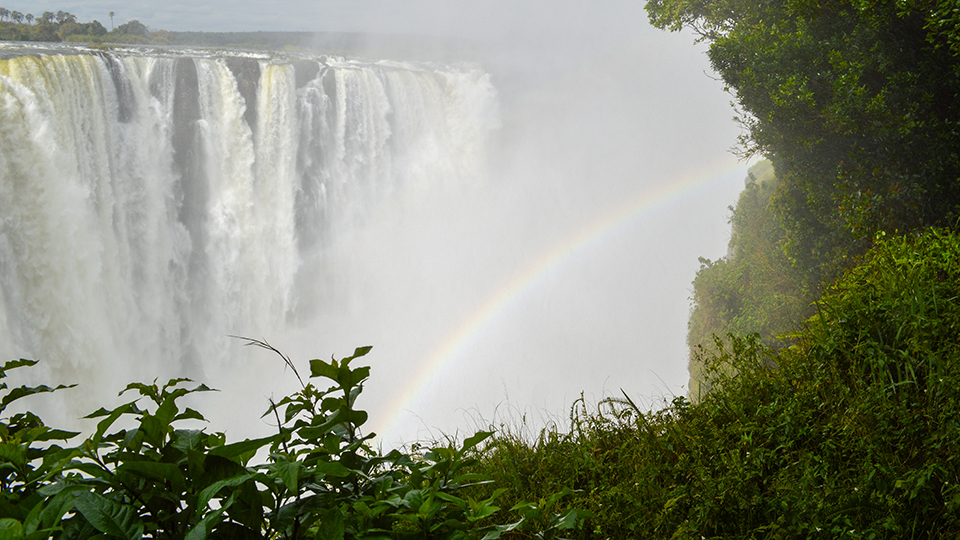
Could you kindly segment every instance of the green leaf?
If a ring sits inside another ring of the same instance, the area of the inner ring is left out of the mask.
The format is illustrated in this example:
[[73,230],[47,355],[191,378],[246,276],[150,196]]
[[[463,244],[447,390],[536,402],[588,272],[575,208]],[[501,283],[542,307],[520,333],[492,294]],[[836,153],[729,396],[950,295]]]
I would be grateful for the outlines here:
[[4,443],[0,445],[0,462],[5,462],[13,464],[17,468],[23,467],[26,463],[26,446],[15,443]]
[[339,397],[326,397],[321,401],[320,410],[329,412],[334,411],[338,409],[343,405],[345,405],[344,399]]
[[325,512],[322,517],[318,527],[318,538],[324,540],[343,540],[345,531],[344,517],[339,508],[335,507]]
[[206,421],[205,417],[199,412],[193,409],[188,407],[182,412],[176,415],[173,420],[175,421],[189,419],[193,419],[202,421]]
[[412,489],[403,496],[403,505],[412,510],[417,510],[423,505],[424,501],[423,495],[421,490]]
[[46,505],[42,510],[39,517],[41,525],[46,528],[53,527],[59,524],[65,514],[74,509],[75,505],[75,493],[82,491],[86,492],[90,489],[88,485],[70,484],[58,483],[46,486],[40,493],[49,499]]
[[206,515],[186,535],[185,540],[205,540],[214,528],[223,521],[223,514],[225,510],[231,506],[237,494],[233,493],[218,509]]
[[144,526],[134,507],[118,503],[93,492],[78,492],[75,497],[75,506],[85,519],[98,530],[106,534],[119,537],[126,540],[141,540]]
[[180,397],[179,393],[173,393],[164,399],[157,409],[155,415],[160,422],[165,425],[170,425],[179,411],[175,400]]
[[311,377],[325,377],[339,383],[338,370],[335,360],[329,363],[320,359],[314,359],[309,362],[311,370]]
[[109,412],[109,415],[98,423],[96,434],[90,440],[94,448],[98,447],[104,434],[117,419],[124,414],[131,412],[131,408],[135,405],[136,401],[132,401],[117,407],[111,411],[105,411],[101,409],[84,418],[91,418],[101,416],[100,411]]
[[503,533],[511,532],[519,527],[525,522],[522,518],[521,520],[511,524],[503,525],[497,525],[480,540],[496,540],[500,538]]
[[238,486],[254,478],[258,478],[262,476],[256,473],[245,473],[236,476],[215,482],[202,490],[198,496],[198,501],[197,505],[198,513],[205,510],[210,500],[216,496],[219,491],[225,488]]
[[34,441],[40,442],[54,440],[61,440],[66,441],[80,434],[79,432],[75,432],[56,429],[45,429],[43,433],[31,439]]
[[14,369],[19,367],[30,366],[36,365],[39,362],[35,360],[23,359],[22,358],[18,360],[13,360],[5,362],[1,368],[0,366],[0,378],[6,378],[6,371]]
[[575,529],[578,521],[586,518],[590,518],[594,517],[594,513],[584,510],[570,509],[559,517],[556,528],[563,530]]
[[500,510],[498,506],[491,504],[490,500],[482,501],[478,503],[471,499],[469,500],[470,506],[470,512],[467,517],[469,521],[473,522],[481,520],[491,515]]
[[369,366],[364,366],[353,370],[349,370],[347,374],[341,379],[341,385],[347,388],[352,388],[368,378],[369,378],[370,368]]
[[289,490],[294,493],[298,493],[298,484],[300,468],[300,463],[296,462],[280,461],[275,464],[275,470],[278,476]]
[[315,464],[310,470],[311,473],[326,476],[339,477],[341,478],[350,476],[353,472],[347,467],[338,462],[324,462],[322,461]]
[[162,394],[167,394],[167,389],[176,387],[178,385],[183,382],[193,382],[192,379],[186,378],[172,378],[174,379],[169,379],[167,383],[163,386],[162,390]]
[[213,533],[207,537],[217,540],[263,540],[264,536],[260,533],[259,528],[253,529],[238,523],[227,521],[218,524],[216,530],[211,532]]
[[0,412],[13,402],[24,397],[41,393],[51,393],[55,391],[74,387],[78,385],[74,384],[72,385],[61,385],[52,388],[45,385],[41,385],[36,387],[20,386],[9,391],[0,401]]
[[156,403],[160,404],[159,389],[155,384],[151,385],[147,385],[143,383],[136,382],[134,383],[130,383],[117,395],[121,395],[130,390],[137,390],[141,396],[149,397]]
[[112,410],[108,410],[102,407],[82,418],[87,419],[91,419],[100,417],[109,416],[112,412]]
[[150,479],[161,482],[170,482],[175,488],[182,489],[186,486],[186,480],[182,473],[176,464],[150,461],[126,461],[117,468],[117,472],[125,473]]
[[146,414],[141,418],[140,425],[140,429],[144,434],[146,442],[152,445],[156,448],[160,448],[164,445],[164,441],[166,432],[166,428],[170,427],[169,424],[164,424],[160,419],[153,415]]
[[12,540],[19,539],[23,533],[23,527],[21,523],[15,519],[11,518],[0,518],[0,540]]
[[459,507],[464,508],[467,506],[467,501],[461,498],[442,491],[438,491],[435,496],[444,501],[452,503]]
[[347,361],[364,356],[372,350],[372,346],[363,346],[355,349],[354,354],[349,357],[344,359],[344,361]]
[[480,443],[488,438],[493,435],[493,432],[487,432],[481,431],[470,437],[464,440],[461,452],[465,452],[475,447]]
[[194,451],[203,452],[205,448],[207,440],[209,436],[201,430],[174,430],[171,439],[171,446],[183,452]]
[[111,472],[102,468],[99,464],[88,461],[79,461],[75,460],[70,463],[69,469],[83,472],[90,476],[97,478],[106,479],[110,479]]
[[[246,439],[242,441],[210,449],[207,454],[222,457],[233,460],[251,455],[265,446],[279,439],[280,435],[278,434],[273,436],[256,439]],[[246,462],[246,459],[241,460]]]

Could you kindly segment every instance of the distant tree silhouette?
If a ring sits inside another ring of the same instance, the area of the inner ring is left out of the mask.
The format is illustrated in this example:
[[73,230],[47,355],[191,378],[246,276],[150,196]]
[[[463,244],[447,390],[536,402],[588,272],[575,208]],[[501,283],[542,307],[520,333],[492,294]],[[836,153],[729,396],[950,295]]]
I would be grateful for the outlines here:
[[57,23],[61,25],[69,23],[76,23],[77,17],[71,13],[60,10],[56,13],[55,18]]
[[102,36],[108,33],[106,29],[99,21],[95,20],[90,23],[83,25],[86,30],[86,34],[97,36]]
[[122,35],[123,34],[141,36],[146,36],[148,32],[148,28],[141,22],[136,19],[123,24],[116,28],[116,32]]

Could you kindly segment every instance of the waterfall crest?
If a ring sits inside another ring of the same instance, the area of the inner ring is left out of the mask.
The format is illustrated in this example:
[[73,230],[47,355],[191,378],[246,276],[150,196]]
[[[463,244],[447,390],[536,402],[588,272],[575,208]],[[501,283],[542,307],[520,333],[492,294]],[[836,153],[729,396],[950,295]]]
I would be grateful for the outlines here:
[[487,137],[496,124],[496,96],[488,74],[474,66],[375,62],[329,57],[279,57],[165,51],[153,54],[122,51],[22,55],[0,59],[0,355],[36,358],[62,382],[88,381],[91,373],[107,373],[122,382],[177,375],[197,377],[225,365],[228,335],[239,333],[260,337],[316,308],[315,273],[323,263],[323,250],[341,229],[362,221],[382,201],[452,183],[475,182],[479,178]]

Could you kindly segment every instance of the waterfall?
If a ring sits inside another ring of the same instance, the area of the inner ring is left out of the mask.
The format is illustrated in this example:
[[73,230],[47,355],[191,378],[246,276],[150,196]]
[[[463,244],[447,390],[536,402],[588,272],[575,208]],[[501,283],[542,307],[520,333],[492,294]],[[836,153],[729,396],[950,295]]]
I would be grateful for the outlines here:
[[322,300],[316,275],[324,263],[324,251],[342,231],[365,221],[379,205],[399,197],[413,197],[445,185],[480,181],[486,139],[496,124],[496,96],[488,74],[473,65],[429,65],[344,58],[165,50],[156,52],[66,50],[16,53],[6,49],[0,63],[0,357],[40,359],[45,382],[86,382],[107,376],[118,384],[175,375],[201,378],[229,365],[228,335],[270,336],[276,329],[308,318]]

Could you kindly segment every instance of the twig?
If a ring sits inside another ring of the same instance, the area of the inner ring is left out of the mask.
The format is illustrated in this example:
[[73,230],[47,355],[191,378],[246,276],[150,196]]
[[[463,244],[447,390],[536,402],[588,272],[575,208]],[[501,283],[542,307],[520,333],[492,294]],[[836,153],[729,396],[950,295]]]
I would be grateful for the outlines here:
[[282,358],[287,366],[293,371],[304,390],[306,387],[294,364],[290,358],[264,340],[259,340],[242,336],[228,335],[228,337],[244,340],[246,341],[245,346],[255,346],[274,352]]

